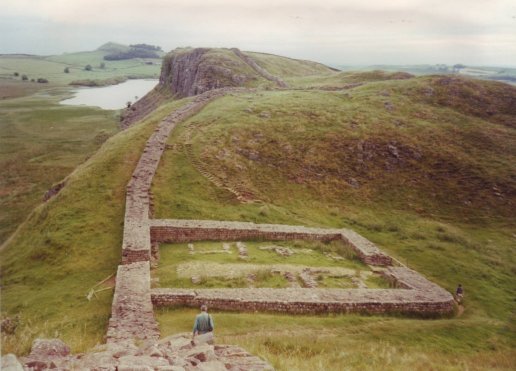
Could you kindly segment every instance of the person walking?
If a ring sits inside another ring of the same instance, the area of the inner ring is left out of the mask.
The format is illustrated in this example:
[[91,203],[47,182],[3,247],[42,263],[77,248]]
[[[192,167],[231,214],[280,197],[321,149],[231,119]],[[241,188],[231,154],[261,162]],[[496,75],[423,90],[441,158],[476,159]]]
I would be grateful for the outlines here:
[[201,307],[201,313],[196,316],[193,328],[192,342],[195,338],[195,336],[205,334],[211,332],[213,332],[214,328],[214,324],[213,319],[208,313],[208,308],[204,303]]
[[461,284],[459,283],[457,288],[456,291],[456,295],[455,295],[457,303],[460,305],[463,299],[464,294],[464,290]]

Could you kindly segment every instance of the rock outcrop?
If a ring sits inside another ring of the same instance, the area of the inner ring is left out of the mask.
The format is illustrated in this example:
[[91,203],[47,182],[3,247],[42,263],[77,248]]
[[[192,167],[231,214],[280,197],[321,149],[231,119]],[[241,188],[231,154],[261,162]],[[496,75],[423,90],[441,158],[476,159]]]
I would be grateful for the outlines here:
[[210,90],[226,87],[238,87],[247,86],[248,82],[263,78],[247,64],[231,52],[223,49],[196,48],[194,49],[177,49],[167,55],[163,61],[160,79],[160,86],[177,97],[185,97],[197,95]]

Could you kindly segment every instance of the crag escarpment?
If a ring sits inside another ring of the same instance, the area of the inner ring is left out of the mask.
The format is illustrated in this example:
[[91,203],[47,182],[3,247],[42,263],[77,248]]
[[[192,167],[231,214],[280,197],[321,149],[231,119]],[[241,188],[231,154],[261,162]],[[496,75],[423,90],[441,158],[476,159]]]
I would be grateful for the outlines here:
[[210,49],[204,48],[198,48],[186,50],[175,50],[164,58],[160,79],[160,84],[173,94],[179,97],[183,97],[197,95],[210,90],[223,87],[236,86],[240,86],[255,77],[249,74],[238,73],[234,67],[238,65],[238,61],[227,60],[224,55],[219,58],[215,58],[209,54]]
[[244,86],[251,87],[266,84],[274,84],[279,78],[271,79],[265,77],[249,64],[247,60],[241,58],[242,53],[236,54],[231,50],[221,49],[199,48],[189,49],[177,49],[168,54],[164,59],[160,79],[160,85],[167,91],[178,97],[184,97],[197,95],[210,90],[226,87],[240,87]]

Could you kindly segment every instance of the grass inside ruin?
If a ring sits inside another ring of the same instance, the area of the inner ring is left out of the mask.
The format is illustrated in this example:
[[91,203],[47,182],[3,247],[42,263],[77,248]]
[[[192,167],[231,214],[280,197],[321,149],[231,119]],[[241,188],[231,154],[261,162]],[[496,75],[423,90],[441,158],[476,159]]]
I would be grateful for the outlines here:
[[389,287],[389,283],[377,275],[376,279],[371,279],[372,273],[369,267],[361,262],[355,254],[340,240],[327,243],[315,241],[248,241],[239,243],[246,248],[246,255],[241,256],[235,242],[199,242],[187,244],[161,244],[160,249],[160,257],[159,266],[153,272],[156,287],[189,288],[226,288],[259,287],[284,288],[289,287],[308,287],[301,277],[303,270],[308,270],[311,277],[318,283],[317,287],[346,288],[369,287],[373,288]]

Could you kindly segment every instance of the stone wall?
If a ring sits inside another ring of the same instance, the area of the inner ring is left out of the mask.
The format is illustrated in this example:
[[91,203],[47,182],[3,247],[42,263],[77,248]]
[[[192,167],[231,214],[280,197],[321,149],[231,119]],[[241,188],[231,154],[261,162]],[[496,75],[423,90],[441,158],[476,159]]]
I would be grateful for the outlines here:
[[149,262],[138,262],[132,264],[120,265],[117,272],[115,292],[113,297],[111,317],[109,321],[107,336],[107,343],[119,343],[130,342],[135,339],[146,340],[159,340],[159,332],[158,325],[154,318],[153,307],[151,303],[150,288],[150,267]]
[[233,241],[254,239],[273,240],[317,240],[322,241],[343,240],[353,249],[366,264],[375,265],[392,265],[392,259],[371,242],[353,231],[346,229],[336,229],[310,228],[302,226],[296,226],[273,224],[256,224],[248,222],[241,222],[194,220],[155,219],[149,221],[150,227],[151,240],[158,242],[189,242],[202,240],[223,241]]
[[152,301],[155,306],[184,306],[197,307],[204,303],[211,308],[222,310],[241,311],[263,311],[298,314],[349,313],[386,313],[393,312],[407,314],[431,315],[452,313],[454,306],[453,296],[445,290],[427,280],[416,272],[405,267],[391,267],[386,270],[388,276],[396,281],[400,280],[408,289],[307,289],[299,288],[277,289],[270,288],[228,289],[153,289],[151,293]]
[[139,161],[126,188],[126,206],[124,223],[122,263],[127,264],[144,259],[149,261],[151,241],[149,231],[150,203],[151,205],[150,193],[151,183],[166,145],[167,138],[176,124],[195,114],[212,100],[228,93],[232,89],[220,89],[210,91],[197,96],[190,102],[181,108],[172,112],[169,116],[162,120],[147,142]]
[[[191,101],[162,120],[149,139],[127,186],[122,253],[122,264],[118,269],[112,312],[107,334],[108,344],[126,344],[136,339],[155,340],[159,338],[159,330],[153,315],[153,306],[180,305],[196,307],[205,302],[217,310],[270,311],[296,314],[307,313],[337,313],[356,312],[379,313],[392,312],[428,314],[441,314],[453,311],[453,299],[448,292],[405,267],[392,267],[392,259],[374,244],[355,232],[347,229],[330,229],[283,225],[240,222],[196,220],[153,220],[151,214],[151,183],[166,145],[167,139],[176,124],[195,114],[213,99],[232,92],[250,90],[225,88],[206,92],[195,97]],[[292,240],[296,239],[325,241],[344,240],[366,264],[387,266],[384,275],[402,289],[384,289],[380,290],[360,289],[345,290],[341,289],[203,289],[199,290],[169,289],[150,290],[150,263],[159,259],[159,242],[186,242],[202,240],[236,241],[250,239],[279,240]]]

